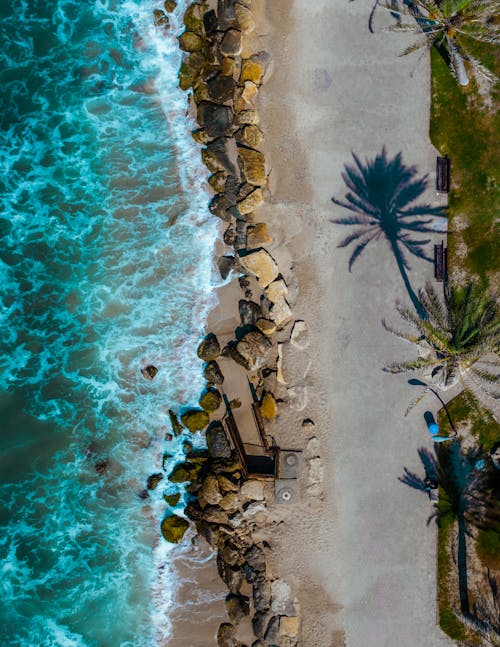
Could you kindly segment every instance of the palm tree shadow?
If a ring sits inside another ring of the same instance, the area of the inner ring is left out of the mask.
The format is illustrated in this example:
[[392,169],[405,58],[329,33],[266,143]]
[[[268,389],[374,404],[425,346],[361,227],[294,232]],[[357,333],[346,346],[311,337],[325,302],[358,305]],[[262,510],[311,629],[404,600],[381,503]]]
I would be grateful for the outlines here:
[[477,621],[475,608],[471,609],[469,597],[467,543],[466,537],[470,535],[472,528],[486,528],[499,523],[500,515],[498,494],[500,489],[496,470],[487,464],[480,450],[476,448],[463,448],[460,439],[456,438],[448,443],[435,446],[435,455],[423,447],[418,450],[425,474],[424,478],[404,467],[404,475],[398,479],[403,483],[417,490],[429,492],[429,484],[434,489],[439,486],[439,501],[435,504],[434,511],[427,520],[428,525],[434,518],[439,525],[447,519],[457,522],[457,554],[456,561],[458,577],[460,608],[463,617]]
[[414,204],[427,188],[427,176],[416,178],[416,167],[403,165],[401,151],[392,159],[388,158],[385,147],[372,159],[366,159],[364,163],[353,153],[354,164],[345,164],[342,177],[347,188],[343,201],[332,196],[332,202],[352,212],[353,215],[342,218],[330,219],[332,223],[346,225],[360,225],[360,228],[349,235],[339,243],[338,247],[345,247],[356,241],[356,245],[349,260],[349,271],[370,241],[385,237],[394,255],[407,292],[420,317],[426,318],[426,313],[410,283],[407,272],[411,269],[407,257],[407,253],[432,263],[423,248],[432,240],[430,238],[415,240],[414,234],[435,233],[431,226],[434,217],[442,217],[446,214],[444,206],[433,207],[428,203]]

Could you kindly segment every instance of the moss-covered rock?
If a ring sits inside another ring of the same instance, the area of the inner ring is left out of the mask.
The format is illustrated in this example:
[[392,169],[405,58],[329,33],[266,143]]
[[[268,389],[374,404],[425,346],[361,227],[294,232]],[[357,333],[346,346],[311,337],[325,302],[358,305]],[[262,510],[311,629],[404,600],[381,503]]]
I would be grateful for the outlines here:
[[161,531],[164,538],[171,543],[179,543],[182,539],[186,531],[189,527],[189,522],[185,518],[175,515],[171,515],[164,518],[161,525]]
[[190,409],[181,415],[181,420],[183,424],[189,431],[194,432],[202,430],[208,425],[209,421],[209,415],[206,411],[197,409]]
[[197,352],[198,357],[203,360],[208,362],[217,358],[220,354],[220,346],[217,338],[215,334],[209,333],[201,342],[198,347]]
[[205,65],[205,56],[200,52],[193,52],[187,57],[182,62],[179,74],[179,84],[181,88],[186,91],[187,90],[195,85]]
[[153,12],[155,26],[159,27],[163,27],[165,29],[169,27],[169,19],[168,17],[163,11],[159,9],[155,9]]
[[169,411],[168,411],[170,419],[172,430],[175,436],[178,436],[183,433],[184,429],[180,422],[179,422],[177,417],[173,411],[169,409]]
[[203,25],[203,16],[207,9],[207,7],[199,3],[194,3],[188,7],[185,13],[183,18],[184,24],[188,30],[196,33],[200,35],[204,34]]
[[264,418],[270,421],[274,421],[276,417],[277,413],[277,404],[275,399],[272,393],[265,393],[260,406],[261,413]]
[[176,493],[174,494],[166,494],[164,495],[164,499],[169,506],[174,507],[177,505],[180,499],[180,493]]
[[199,402],[200,406],[207,412],[211,412],[215,411],[221,406],[222,398],[218,390],[214,388],[212,388],[205,391],[201,396]]
[[174,11],[177,6],[177,0],[165,0],[164,3],[164,7],[166,11],[170,13]]
[[203,39],[197,34],[191,31],[184,31],[179,38],[179,46],[181,50],[188,52],[200,52],[203,48]]
[[184,462],[176,465],[170,475],[169,474],[168,480],[174,483],[178,483],[192,481],[196,480],[200,470],[202,466],[189,462]]
[[205,379],[210,382],[214,384],[221,385],[224,381],[224,376],[217,362],[213,360],[205,365],[203,372]]

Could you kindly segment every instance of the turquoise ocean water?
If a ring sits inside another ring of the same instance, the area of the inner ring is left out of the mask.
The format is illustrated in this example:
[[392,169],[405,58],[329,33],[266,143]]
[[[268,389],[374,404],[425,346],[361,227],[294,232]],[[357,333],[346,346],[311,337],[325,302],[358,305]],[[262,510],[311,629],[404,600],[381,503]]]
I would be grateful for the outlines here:
[[[185,3],[180,2],[167,35],[153,25],[151,0],[24,0],[1,3],[0,126],[0,561],[0,643],[2,647],[151,646],[162,644],[169,635],[168,611],[174,584],[169,564],[169,547],[159,535],[159,523],[167,508],[162,498],[165,480],[148,498],[141,498],[148,475],[161,469],[163,451],[179,456],[182,448],[164,439],[169,429],[167,411],[172,402],[194,403],[203,383],[194,349],[213,298],[212,252],[217,231],[206,213],[208,197],[200,178],[199,154],[191,140],[186,117],[186,96],[176,87],[180,56],[176,40]],[[160,369],[153,382],[143,379],[140,369],[151,362]]]

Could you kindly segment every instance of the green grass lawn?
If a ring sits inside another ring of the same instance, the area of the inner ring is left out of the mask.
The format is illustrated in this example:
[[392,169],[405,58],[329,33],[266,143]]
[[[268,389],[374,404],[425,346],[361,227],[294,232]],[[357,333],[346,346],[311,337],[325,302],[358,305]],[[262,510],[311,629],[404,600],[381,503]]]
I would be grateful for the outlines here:
[[[500,116],[488,111],[477,98],[473,83],[468,89],[460,88],[450,72],[448,67],[436,50],[431,50],[432,94],[430,134],[432,143],[442,155],[448,155],[451,163],[451,187],[449,198],[450,231],[460,229],[460,223],[465,221],[468,226],[460,233],[468,249],[467,256],[457,254],[460,237],[450,232],[448,237],[450,267],[460,267],[468,272],[480,276],[485,282],[494,273],[500,271],[499,237],[500,231],[495,222],[500,211],[500,166],[499,162],[500,138]],[[495,58],[489,51],[480,57],[495,68]]]

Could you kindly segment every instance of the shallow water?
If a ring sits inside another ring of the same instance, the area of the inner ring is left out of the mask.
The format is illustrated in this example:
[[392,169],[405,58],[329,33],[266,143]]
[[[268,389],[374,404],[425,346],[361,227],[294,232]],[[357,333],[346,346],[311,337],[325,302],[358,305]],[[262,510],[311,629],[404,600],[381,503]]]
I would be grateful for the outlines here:
[[[0,407],[1,444],[0,535],[0,631],[3,646],[154,645],[169,633],[168,611],[172,589],[167,545],[158,535],[159,521],[166,510],[162,483],[146,501],[139,497],[148,475],[161,469],[162,452],[171,454],[167,467],[181,454],[180,441],[164,442],[169,429],[167,411],[172,402],[194,403],[204,382],[194,350],[213,297],[212,253],[217,229],[207,216],[207,191],[197,178],[204,174],[186,122],[186,96],[176,86],[180,56],[175,38],[185,3],[180,2],[168,35],[153,26],[152,11],[161,4],[129,0],[79,3],[58,0],[2,3],[0,27],[2,34],[0,112]],[[153,382],[143,379],[140,369],[151,362],[160,369]]]

